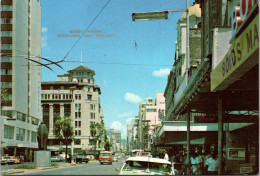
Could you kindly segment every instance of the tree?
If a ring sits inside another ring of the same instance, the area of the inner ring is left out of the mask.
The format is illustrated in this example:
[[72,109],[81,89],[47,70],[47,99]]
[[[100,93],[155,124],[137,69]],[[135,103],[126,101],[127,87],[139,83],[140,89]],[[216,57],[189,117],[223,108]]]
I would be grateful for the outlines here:
[[1,101],[2,103],[6,103],[7,101],[7,95],[8,97],[7,89],[5,88],[1,88]]
[[99,138],[103,135],[104,131],[103,123],[99,124],[100,123],[91,123],[90,128],[90,133],[92,138],[93,136],[94,146],[94,155],[96,155],[96,149],[97,141],[101,141],[100,140]]
[[55,122],[53,131],[54,129],[55,138],[57,139],[65,145],[66,145],[66,149],[65,154],[66,161],[67,161],[68,145],[70,145],[72,142],[74,138],[74,131],[73,127],[71,123],[71,117],[59,117]]

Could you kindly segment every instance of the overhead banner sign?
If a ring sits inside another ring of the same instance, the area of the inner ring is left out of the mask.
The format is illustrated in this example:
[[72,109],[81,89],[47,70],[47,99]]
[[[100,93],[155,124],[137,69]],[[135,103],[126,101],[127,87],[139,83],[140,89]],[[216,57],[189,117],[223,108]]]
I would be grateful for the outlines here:
[[[234,114],[230,115],[230,114],[228,115],[224,115],[223,118],[223,123],[243,123],[254,122],[258,122],[259,120],[259,116],[257,115],[240,115]],[[203,116],[194,116],[194,122],[197,123],[217,123],[218,121],[218,116],[216,115],[207,115]]]
[[224,90],[235,81],[239,79],[243,75],[257,64],[259,63],[259,50],[258,52],[259,46],[259,13],[255,17],[247,27],[236,40],[234,40],[228,52],[222,60],[218,65],[211,73],[211,91]]

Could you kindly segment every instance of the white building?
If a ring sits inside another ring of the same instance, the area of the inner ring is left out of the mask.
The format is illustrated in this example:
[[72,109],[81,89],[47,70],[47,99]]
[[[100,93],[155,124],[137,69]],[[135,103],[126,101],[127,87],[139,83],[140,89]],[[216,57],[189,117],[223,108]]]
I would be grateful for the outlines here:
[[[90,123],[104,123],[103,115],[103,111],[101,107],[100,101],[100,97],[101,91],[99,86],[95,84],[94,76],[95,72],[89,68],[81,65],[68,71],[68,73],[63,75],[58,75],[57,81],[51,82],[42,82],[42,104],[43,122],[47,125],[49,132],[49,141],[48,148],[56,149],[61,148],[59,141],[55,139],[55,134],[53,134],[53,129],[55,121],[58,117],[72,117],[72,124],[74,128],[74,133],[75,137],[74,144],[74,153],[82,153],[93,154],[94,146],[94,141],[92,136],[91,138],[90,127]],[[100,140],[96,149],[100,151],[103,146],[103,138],[100,138]]]
[[1,3],[1,80],[1,88],[7,90],[6,102],[1,101],[1,155],[24,155],[28,159],[32,159],[33,151],[38,148],[36,134],[38,125],[41,120],[41,98],[40,94],[41,76],[41,67],[33,61],[41,62],[41,8],[39,0],[21,0],[17,1],[9,0],[2,0]]

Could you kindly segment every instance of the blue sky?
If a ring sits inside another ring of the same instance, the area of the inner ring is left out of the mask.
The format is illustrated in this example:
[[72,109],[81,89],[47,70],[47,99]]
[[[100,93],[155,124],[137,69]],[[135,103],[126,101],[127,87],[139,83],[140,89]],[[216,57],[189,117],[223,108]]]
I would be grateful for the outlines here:
[[[58,75],[66,73],[69,70],[79,65],[81,61],[81,51],[83,56],[83,64],[96,72],[95,80],[96,84],[100,86],[102,92],[101,97],[101,105],[103,109],[105,121],[105,126],[121,130],[123,139],[126,137],[126,124],[139,113],[139,103],[149,98],[155,98],[157,92],[164,92],[167,82],[167,76],[174,62],[175,44],[177,38],[176,27],[176,23],[183,13],[169,13],[169,20],[164,20],[133,22],[131,16],[133,12],[146,12],[170,10],[184,9],[187,1],[181,0],[110,0],[105,8],[91,25],[92,21],[108,1],[106,0],[41,0],[42,12],[42,56],[55,61],[62,59],[67,55],[65,62],[61,63],[63,70],[53,65],[51,67],[54,71],[42,67],[42,81],[56,81]],[[76,43],[79,37],[68,37],[68,35],[75,34],[82,35],[82,33],[71,33],[71,31],[83,31],[91,24],[85,35],[92,35],[92,37],[83,37]],[[103,35],[97,38],[96,34]]]

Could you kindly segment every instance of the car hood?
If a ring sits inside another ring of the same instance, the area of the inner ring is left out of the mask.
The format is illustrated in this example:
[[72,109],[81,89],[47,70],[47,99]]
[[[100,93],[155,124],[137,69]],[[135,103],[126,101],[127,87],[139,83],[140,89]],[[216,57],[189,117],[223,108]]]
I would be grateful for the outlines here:
[[134,170],[136,171],[122,171],[118,174],[121,175],[170,175],[170,173],[168,174],[163,173],[159,172],[147,172],[139,170]]

